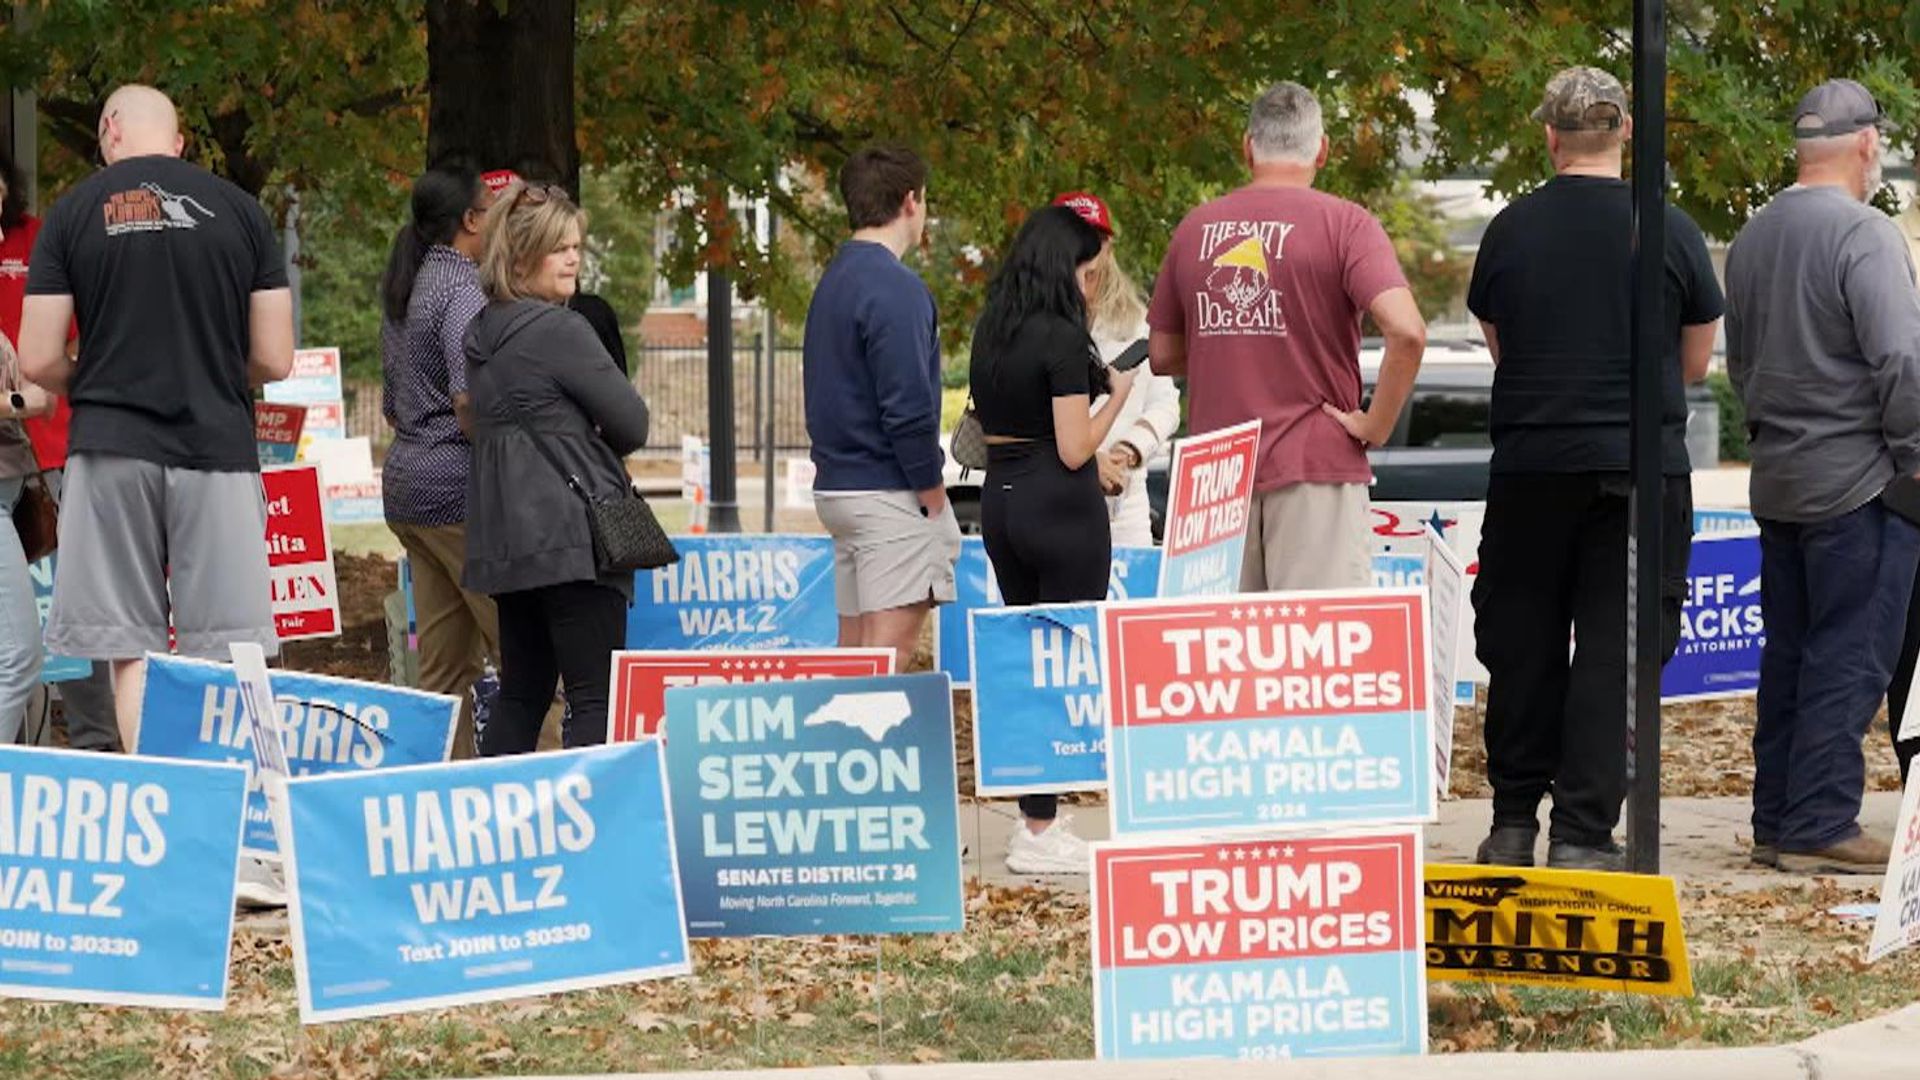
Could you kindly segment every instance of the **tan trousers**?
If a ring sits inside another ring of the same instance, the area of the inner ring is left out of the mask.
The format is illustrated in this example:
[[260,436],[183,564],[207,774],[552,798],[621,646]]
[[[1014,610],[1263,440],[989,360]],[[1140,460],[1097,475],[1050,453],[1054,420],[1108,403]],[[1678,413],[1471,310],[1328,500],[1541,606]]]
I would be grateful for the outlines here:
[[1241,576],[1242,593],[1313,589],[1364,588],[1372,585],[1371,560],[1372,539],[1367,487],[1357,484],[1301,483],[1254,495]]
[[[427,526],[390,522],[389,526],[408,553],[413,575],[421,689],[457,696],[462,702],[451,755],[458,761],[475,757],[472,690],[487,661],[499,666],[499,624],[493,598],[464,589],[459,583],[465,556],[465,525]],[[549,710],[539,741],[540,750],[561,748],[558,707]]]

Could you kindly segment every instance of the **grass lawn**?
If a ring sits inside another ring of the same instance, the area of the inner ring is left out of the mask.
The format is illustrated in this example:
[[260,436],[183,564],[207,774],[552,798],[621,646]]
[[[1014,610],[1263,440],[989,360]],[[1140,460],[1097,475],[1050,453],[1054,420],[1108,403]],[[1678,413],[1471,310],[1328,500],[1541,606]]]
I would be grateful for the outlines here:
[[[970,894],[968,930],[958,936],[696,943],[696,975],[652,984],[303,1029],[297,1024],[289,949],[283,940],[243,927],[236,940],[232,999],[225,1013],[211,1015],[0,1001],[0,1075],[70,1077],[407,1077],[734,1068],[914,1061],[1086,1058],[1093,1052],[1086,900],[1042,890],[995,889]],[[1588,1049],[1751,1044],[1792,1040],[1910,1003],[1920,982],[1920,960],[1911,952],[1869,967],[1860,960],[1870,927],[1825,915],[1828,907],[1866,897],[1827,886],[1794,887],[1722,896],[1688,890],[1683,899],[1698,996],[1683,1000],[1452,984],[1431,989],[1430,1023],[1434,1051]]]

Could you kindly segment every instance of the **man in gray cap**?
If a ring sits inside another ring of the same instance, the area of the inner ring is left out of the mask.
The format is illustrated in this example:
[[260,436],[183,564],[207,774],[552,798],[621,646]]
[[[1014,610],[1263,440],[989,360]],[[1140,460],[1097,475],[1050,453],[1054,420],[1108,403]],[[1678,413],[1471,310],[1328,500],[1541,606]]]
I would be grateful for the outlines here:
[[[1623,144],[1630,130],[1626,92],[1612,74],[1577,66],[1554,76],[1533,119],[1541,123],[1555,175],[1536,191],[1511,203],[1489,225],[1476,260],[1468,299],[1497,365],[1491,404],[1492,461],[1474,602],[1478,654],[1491,673],[1485,731],[1489,779],[1494,790],[1492,830],[1478,852],[1482,863],[1533,866],[1541,798],[1553,798],[1547,864],[1571,869],[1622,869],[1625,858],[1613,839],[1626,789],[1627,555],[1630,513],[1629,447],[1631,362],[1631,193],[1622,176]],[[1701,232],[1685,213],[1667,209],[1662,424],[1664,650],[1669,657],[1677,641],[1691,537],[1691,503],[1683,383],[1705,377],[1723,301]]]
[[1864,86],[1844,79],[1822,83],[1803,98],[1793,120],[1799,176],[1738,233],[1727,262],[1729,373],[1745,404],[1752,448],[1751,507],[1761,527],[1763,613],[1766,626],[1754,739],[1754,860],[1794,872],[1882,872],[1889,845],[1862,832],[1858,820],[1865,773],[1862,740],[1889,686],[1920,549],[1920,529],[1889,508],[1881,495],[1895,479],[1920,473],[1920,299],[1903,237],[1891,219],[1866,204],[1880,181],[1880,110]]

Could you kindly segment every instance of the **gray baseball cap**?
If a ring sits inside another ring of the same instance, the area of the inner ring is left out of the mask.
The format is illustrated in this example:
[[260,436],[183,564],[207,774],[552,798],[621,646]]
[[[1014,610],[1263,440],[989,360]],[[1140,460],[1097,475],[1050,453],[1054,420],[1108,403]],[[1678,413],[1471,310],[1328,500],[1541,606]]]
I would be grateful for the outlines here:
[[1542,104],[1530,115],[1533,121],[1542,122],[1560,131],[1614,130],[1621,127],[1629,109],[1626,91],[1618,79],[1603,70],[1588,66],[1575,66],[1559,72],[1548,83]]
[[1836,78],[1822,83],[1812,89],[1802,98],[1794,115],[1794,133],[1797,138],[1820,138],[1850,134],[1881,123],[1882,114],[1872,94],[1860,83],[1850,79]]

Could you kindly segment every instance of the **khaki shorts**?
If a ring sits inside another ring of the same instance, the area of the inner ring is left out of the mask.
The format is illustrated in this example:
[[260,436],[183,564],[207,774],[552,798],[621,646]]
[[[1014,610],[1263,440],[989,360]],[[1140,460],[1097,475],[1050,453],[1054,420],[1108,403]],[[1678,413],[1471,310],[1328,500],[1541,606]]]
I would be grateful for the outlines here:
[[1313,589],[1364,588],[1372,585],[1371,559],[1372,537],[1367,487],[1359,484],[1301,483],[1255,494],[1250,517],[1241,578],[1242,593]]
[[815,510],[833,540],[836,606],[840,616],[849,617],[924,603],[949,603],[955,600],[955,565],[961,548],[961,536],[951,506],[935,520],[924,515],[916,494],[905,491],[815,493]]

